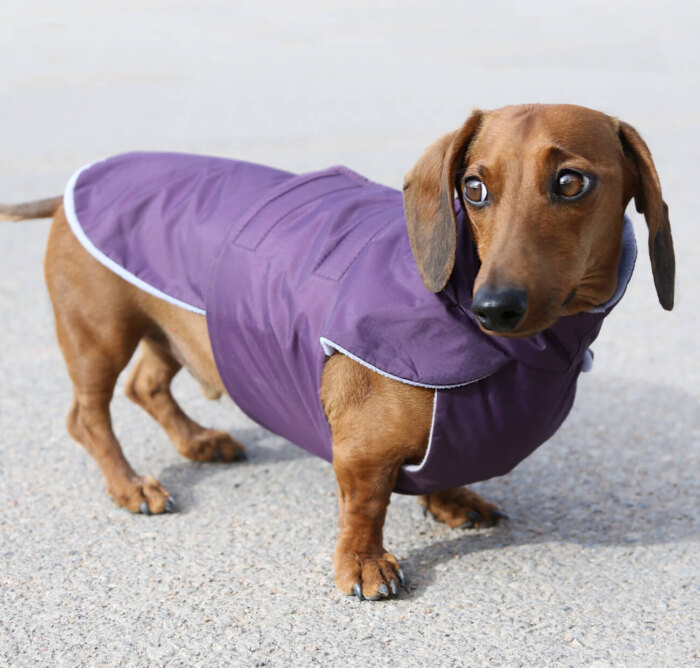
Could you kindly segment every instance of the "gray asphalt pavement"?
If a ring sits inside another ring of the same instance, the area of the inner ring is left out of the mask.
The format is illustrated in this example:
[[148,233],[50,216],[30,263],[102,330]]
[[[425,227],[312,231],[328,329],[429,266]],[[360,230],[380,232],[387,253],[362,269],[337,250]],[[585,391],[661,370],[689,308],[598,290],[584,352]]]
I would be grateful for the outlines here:
[[250,462],[238,465],[194,464],[181,458],[157,426],[119,393],[113,404],[116,430],[135,469],[156,476],[177,495],[180,513],[161,517],[133,516],[111,504],[96,465],[63,428],[71,390],[56,341],[41,263],[49,223],[0,224],[0,664],[18,666],[375,666],[698,666],[698,495],[700,428],[700,231],[696,204],[700,110],[699,9],[690,3],[610,2],[380,3],[178,1],[118,2],[3,0],[0,14],[0,202],[58,195],[76,167],[100,157],[131,149],[181,150],[242,158],[301,172],[341,163],[395,187],[429,141],[460,124],[471,108],[534,101],[579,103],[609,112],[637,126],[652,148],[670,209],[678,260],[677,308],[664,313],[653,292],[643,221],[631,208],[641,252],[630,288],[595,344],[595,371],[581,379],[576,407],[560,432],[510,475],[474,486],[480,493],[502,506],[512,519],[502,527],[474,532],[454,531],[426,519],[413,498],[395,496],[387,518],[386,544],[402,562],[410,583],[399,599],[373,604],[342,596],[333,585],[331,558],[335,536],[336,496],[331,467],[249,422],[230,402],[208,403],[185,375],[176,379],[176,396],[199,421],[230,431],[249,448]]

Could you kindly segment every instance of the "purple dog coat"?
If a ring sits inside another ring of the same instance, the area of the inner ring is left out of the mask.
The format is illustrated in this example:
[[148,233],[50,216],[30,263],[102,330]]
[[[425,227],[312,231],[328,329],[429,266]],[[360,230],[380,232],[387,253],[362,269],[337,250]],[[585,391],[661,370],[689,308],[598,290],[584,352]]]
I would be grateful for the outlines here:
[[332,459],[331,434],[318,393],[326,356],[338,351],[379,373],[405,383],[434,389],[434,408],[428,449],[422,463],[401,467],[395,491],[412,494],[431,493],[507,473],[556,431],[572,407],[578,374],[591,360],[588,348],[600,330],[602,320],[623,295],[637,254],[630,221],[625,221],[617,291],[609,303],[588,313],[561,318],[545,332],[523,340],[483,335],[469,309],[479,263],[461,210],[458,215],[460,247],[454,273],[444,291],[433,295],[421,282],[408,240],[401,192],[372,182],[341,166],[302,176],[240,161],[178,154],[134,153],[111,158],[83,168],[71,178],[63,198],[68,220],[77,238],[95,258],[135,286],[181,307],[206,316],[214,357],[225,387],[236,404],[256,422],[328,461]]

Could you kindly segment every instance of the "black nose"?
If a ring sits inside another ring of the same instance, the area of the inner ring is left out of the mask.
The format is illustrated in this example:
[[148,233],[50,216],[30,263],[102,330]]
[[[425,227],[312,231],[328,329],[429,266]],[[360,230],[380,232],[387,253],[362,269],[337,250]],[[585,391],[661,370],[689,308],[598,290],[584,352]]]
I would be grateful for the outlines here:
[[481,287],[474,296],[471,309],[485,329],[500,332],[507,332],[516,328],[524,316],[527,306],[527,292],[518,288],[508,287],[492,289],[488,287]]

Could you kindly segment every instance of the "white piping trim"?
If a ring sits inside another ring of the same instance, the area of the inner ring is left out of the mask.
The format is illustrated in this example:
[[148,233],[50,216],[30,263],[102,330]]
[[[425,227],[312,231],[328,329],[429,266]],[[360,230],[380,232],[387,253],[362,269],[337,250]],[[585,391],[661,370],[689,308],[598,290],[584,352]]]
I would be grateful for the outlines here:
[[429,436],[427,448],[424,456],[422,460],[419,464],[412,465],[408,464],[401,467],[406,473],[418,473],[423,468],[429,457],[433,440],[433,436],[435,424],[438,393],[437,388],[434,393],[432,416]]
[[472,384],[484,379],[494,374],[491,373],[476,379],[461,383],[449,385],[439,385],[420,383],[399,377],[382,370],[374,366],[343,348],[325,337],[320,337],[320,343],[326,356],[330,356],[334,350],[343,354],[364,366],[381,375],[405,384],[431,389],[452,389]]
[[74,188],[81,173],[86,170],[104,160],[103,159],[81,167],[69,180],[64,191],[63,202],[67,219],[72,231],[78,240],[95,259],[122,278],[142,290],[154,296],[184,309],[204,316],[206,311],[171,296],[159,290],[131,273],[99,250],[88,238],[81,226],[75,209]]

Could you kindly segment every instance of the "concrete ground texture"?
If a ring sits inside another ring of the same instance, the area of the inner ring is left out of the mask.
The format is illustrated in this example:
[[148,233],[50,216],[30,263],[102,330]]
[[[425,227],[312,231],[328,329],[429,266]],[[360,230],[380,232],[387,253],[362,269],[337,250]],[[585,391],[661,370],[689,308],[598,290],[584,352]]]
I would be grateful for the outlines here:
[[208,402],[185,372],[175,380],[176,397],[199,422],[229,431],[247,446],[251,460],[241,464],[196,464],[181,458],[157,425],[123,396],[121,380],[113,406],[115,429],[135,470],[158,477],[177,497],[179,513],[155,517],[134,516],[112,505],[96,465],[64,429],[72,391],[57,344],[41,267],[49,222],[0,223],[0,665],[20,666],[698,666],[698,487],[700,431],[700,233],[696,196],[700,88],[699,9],[690,3],[612,2],[527,3],[285,2],[170,1],[134,2],[3,0],[0,14],[0,202],[14,202],[57,195],[74,169],[103,156],[134,149],[186,151],[246,159],[301,172],[340,163],[396,188],[428,142],[460,125],[471,109],[523,102],[570,102],[604,110],[636,126],[652,149],[670,211],[677,253],[677,307],[669,314],[658,305],[651,280],[644,219],[630,207],[641,252],[630,287],[595,343],[595,371],[581,378],[575,407],[559,433],[511,473],[473,487],[508,513],[511,520],[491,530],[455,531],[424,517],[414,498],[394,495],[387,517],[385,544],[402,562],[408,586],[396,599],[372,604],[341,595],[333,584],[331,557],[336,534],[336,493],[332,467],[252,423],[230,401]]

